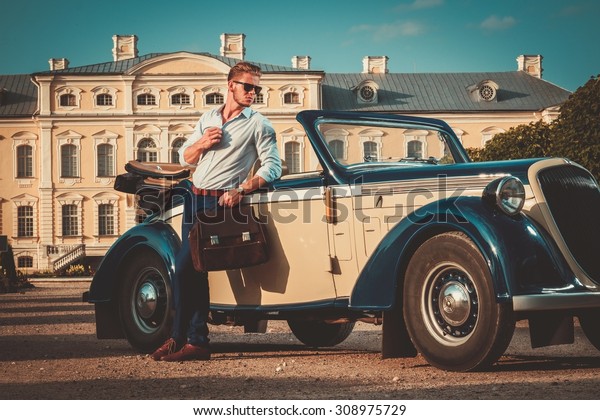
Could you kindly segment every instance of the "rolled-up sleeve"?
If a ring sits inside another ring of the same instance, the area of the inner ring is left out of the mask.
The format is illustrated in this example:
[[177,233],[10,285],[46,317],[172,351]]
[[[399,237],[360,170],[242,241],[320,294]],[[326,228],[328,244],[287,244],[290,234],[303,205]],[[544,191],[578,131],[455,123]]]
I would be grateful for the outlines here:
[[196,125],[194,131],[178,150],[180,164],[184,167],[197,167],[197,164],[188,163],[184,158],[184,154],[187,148],[196,142],[201,138],[202,134],[201,128],[202,124],[200,119]]
[[282,173],[282,167],[281,158],[277,148],[276,134],[274,129],[269,120],[265,118],[263,118],[259,126],[256,138],[256,145],[258,156],[261,162],[261,166],[255,173],[269,183],[279,178]]

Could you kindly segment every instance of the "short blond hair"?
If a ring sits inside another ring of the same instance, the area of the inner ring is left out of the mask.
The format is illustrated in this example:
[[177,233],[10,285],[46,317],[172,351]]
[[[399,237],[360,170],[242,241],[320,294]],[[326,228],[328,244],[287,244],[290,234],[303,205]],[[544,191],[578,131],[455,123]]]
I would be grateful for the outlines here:
[[245,73],[249,73],[256,76],[260,77],[262,76],[262,72],[260,67],[254,64],[244,61],[240,61],[234,66],[230,69],[227,80],[231,80],[235,77],[241,74]]

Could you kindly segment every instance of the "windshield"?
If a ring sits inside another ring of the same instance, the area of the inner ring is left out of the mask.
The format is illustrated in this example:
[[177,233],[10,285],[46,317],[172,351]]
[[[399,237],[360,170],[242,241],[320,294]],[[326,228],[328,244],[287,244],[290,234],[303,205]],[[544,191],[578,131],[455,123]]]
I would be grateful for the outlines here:
[[356,124],[348,121],[328,121],[319,123],[317,128],[328,147],[330,154],[338,164],[348,167],[359,165],[403,165],[407,166],[453,164],[455,160],[448,145],[451,140],[448,134],[429,127],[413,126],[402,126],[390,123],[369,125],[362,122]]

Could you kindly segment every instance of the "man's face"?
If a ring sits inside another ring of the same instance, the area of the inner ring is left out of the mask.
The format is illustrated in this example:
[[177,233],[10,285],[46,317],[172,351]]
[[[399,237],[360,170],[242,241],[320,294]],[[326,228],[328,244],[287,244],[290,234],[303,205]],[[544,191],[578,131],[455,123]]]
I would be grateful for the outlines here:
[[243,73],[229,81],[229,90],[231,93],[234,101],[241,106],[246,107],[251,105],[255,99],[256,93],[254,89],[252,89],[248,92],[245,90],[251,85],[258,86],[260,82],[260,77],[249,73]]

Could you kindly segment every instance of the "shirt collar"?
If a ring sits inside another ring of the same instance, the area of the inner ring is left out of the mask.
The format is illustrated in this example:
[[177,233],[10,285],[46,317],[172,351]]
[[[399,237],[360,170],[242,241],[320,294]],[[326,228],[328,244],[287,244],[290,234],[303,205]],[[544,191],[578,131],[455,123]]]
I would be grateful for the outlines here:
[[[250,118],[253,112],[254,112],[252,108],[249,106],[247,107],[245,107],[240,114],[241,114],[245,116],[243,117]],[[218,110],[218,114],[221,115],[223,114],[223,110],[225,106],[226,105],[222,105]]]

